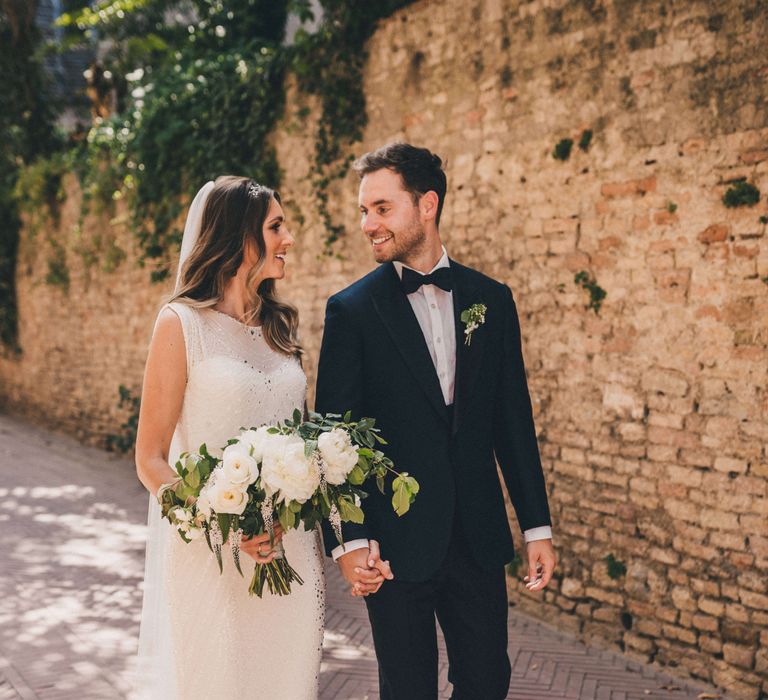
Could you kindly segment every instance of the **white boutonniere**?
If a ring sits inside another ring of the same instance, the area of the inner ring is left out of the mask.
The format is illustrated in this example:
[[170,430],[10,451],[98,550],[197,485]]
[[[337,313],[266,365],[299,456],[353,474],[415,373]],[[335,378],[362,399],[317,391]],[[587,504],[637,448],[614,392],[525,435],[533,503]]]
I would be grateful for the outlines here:
[[465,344],[469,346],[471,342],[472,333],[485,322],[485,315],[488,308],[483,304],[474,304],[460,314],[460,321],[465,324]]

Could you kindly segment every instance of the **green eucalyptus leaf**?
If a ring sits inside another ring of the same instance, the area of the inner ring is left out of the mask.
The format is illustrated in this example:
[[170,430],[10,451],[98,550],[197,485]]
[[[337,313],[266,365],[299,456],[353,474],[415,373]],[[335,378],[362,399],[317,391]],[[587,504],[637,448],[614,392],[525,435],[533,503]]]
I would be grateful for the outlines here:
[[289,530],[293,527],[294,523],[294,513],[292,513],[290,509],[284,506],[281,506],[278,511],[278,519],[281,525],[285,531]]
[[360,524],[364,523],[364,514],[361,508],[354,503],[350,498],[342,495],[338,503],[339,511],[342,521]]
[[222,535],[223,542],[226,543],[228,538],[228,536],[232,523],[233,518],[235,518],[238,516],[233,516],[229,514],[217,514],[217,518]]
[[400,483],[394,490],[392,501],[393,508],[398,516],[401,516],[408,512],[410,505],[410,496],[407,487],[404,483]]
[[347,478],[350,483],[354,485],[362,485],[366,479],[366,474],[359,464],[352,469]]

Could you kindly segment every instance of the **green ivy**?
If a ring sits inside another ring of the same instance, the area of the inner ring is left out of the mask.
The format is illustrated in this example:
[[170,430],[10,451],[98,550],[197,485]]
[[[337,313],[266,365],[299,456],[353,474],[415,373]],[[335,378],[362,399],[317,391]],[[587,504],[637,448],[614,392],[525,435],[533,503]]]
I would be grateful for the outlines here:
[[[300,30],[290,47],[283,42],[287,14],[295,11],[303,21],[312,18],[309,0],[105,0],[64,15],[59,22],[67,29],[67,45],[90,44],[110,47],[103,60],[117,95],[118,113],[96,123],[84,136],[53,156],[23,163],[23,174],[11,199],[26,213],[31,235],[56,219],[63,194],[62,179],[66,173],[76,173],[84,196],[78,224],[73,229],[73,249],[88,270],[101,259],[105,270],[115,269],[126,255],[107,233],[83,235],[85,216],[101,213],[114,220],[116,201],[125,200],[140,251],[139,264],[148,266],[153,282],[165,279],[182,234],[181,221],[185,205],[204,182],[223,173],[243,173],[278,187],[281,170],[268,137],[283,114],[285,73],[293,70],[303,91],[320,97],[321,109],[310,175],[319,212],[327,232],[324,253],[334,255],[333,245],[344,233],[344,227],[333,221],[328,207],[330,183],[348,173],[352,158],[349,150],[362,136],[366,123],[363,71],[366,61],[365,44],[379,20],[413,0],[379,0],[363,3],[322,0],[323,18],[315,34]],[[54,243],[45,281],[66,287],[69,278],[65,257]],[[190,8],[197,20],[182,24],[165,21],[177,10],[188,17]],[[7,260],[15,261],[16,249],[8,250]]]
[[573,145],[573,140],[568,138],[564,138],[557,143],[553,151],[553,157],[558,160],[565,161],[569,159]]
[[515,578],[517,577],[519,569],[523,564],[523,559],[517,551],[514,557],[511,561],[507,563],[506,568],[506,572],[510,577]]
[[[334,245],[344,234],[344,227],[333,222],[329,209],[329,188],[333,181],[345,177],[354,159],[348,152],[351,146],[362,138],[367,121],[365,97],[363,90],[363,73],[367,58],[365,44],[376,28],[378,21],[414,0],[370,0],[366,2],[349,2],[345,0],[321,0],[324,16],[320,29],[314,35],[301,31],[297,34],[291,66],[299,79],[299,85],[305,92],[319,96],[321,103],[321,113],[314,150],[311,175],[317,207],[325,227],[324,255],[334,255]],[[293,7],[306,17],[310,14],[308,0],[296,0]]]
[[21,221],[16,192],[20,172],[41,155],[53,152],[59,147],[60,140],[53,127],[55,106],[48,96],[40,55],[41,39],[32,16],[35,10],[35,3],[0,3],[0,73],[3,77],[3,85],[0,91],[0,190],[0,344],[5,350],[17,351],[17,317],[15,276]]
[[578,145],[581,150],[585,152],[589,149],[592,140],[593,134],[592,130],[587,129],[582,132]]
[[597,283],[595,278],[585,271],[579,271],[574,278],[574,282],[589,293],[589,302],[586,308],[590,308],[594,310],[595,314],[599,314],[603,300],[607,297],[607,292],[601,287]]
[[743,180],[739,180],[731,185],[724,194],[722,200],[724,205],[729,208],[734,208],[744,206],[754,206],[760,200],[760,192],[757,187]]
[[67,263],[66,249],[59,241],[53,238],[49,238],[49,243],[51,250],[48,258],[47,267],[47,273],[45,277],[46,284],[60,287],[66,292],[69,288],[70,278]]
[[627,571],[626,565],[621,561],[615,558],[613,554],[609,553],[604,559],[606,563],[608,577],[615,580],[625,575]]
[[140,407],[141,400],[139,396],[134,395],[127,387],[121,384],[118,389],[119,395],[118,408],[123,411],[128,411],[127,419],[120,425],[122,433],[108,435],[106,439],[106,446],[108,450],[119,452],[124,454],[132,451],[135,447]]

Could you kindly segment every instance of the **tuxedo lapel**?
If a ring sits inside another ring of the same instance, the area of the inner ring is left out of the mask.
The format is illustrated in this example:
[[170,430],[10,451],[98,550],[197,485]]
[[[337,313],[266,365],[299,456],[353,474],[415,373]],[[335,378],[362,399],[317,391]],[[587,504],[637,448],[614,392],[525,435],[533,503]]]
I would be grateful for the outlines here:
[[485,345],[482,326],[472,334],[471,343],[467,345],[464,331],[465,325],[460,318],[462,312],[474,304],[484,302],[479,292],[466,273],[464,268],[451,260],[450,264],[453,272],[454,287],[453,292],[454,314],[456,329],[456,367],[454,401],[454,409],[452,431],[457,431],[465,410],[468,405],[481,363]]
[[381,281],[371,292],[372,302],[383,323],[413,375],[440,417],[447,421],[448,415],[439,381],[423,333],[405,293],[401,289],[397,273],[391,264],[386,264],[388,269],[382,270]]

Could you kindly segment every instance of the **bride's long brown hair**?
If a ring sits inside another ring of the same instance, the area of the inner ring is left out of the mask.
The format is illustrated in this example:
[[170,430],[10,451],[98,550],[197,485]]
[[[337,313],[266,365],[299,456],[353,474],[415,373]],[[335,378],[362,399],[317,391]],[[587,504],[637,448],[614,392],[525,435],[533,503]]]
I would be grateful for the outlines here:
[[276,292],[274,279],[266,279],[256,286],[256,278],[266,262],[266,251],[263,228],[272,199],[281,202],[279,194],[270,188],[260,185],[250,178],[234,176],[219,176],[209,194],[203,212],[199,237],[183,266],[177,288],[169,301],[180,301],[198,308],[212,307],[223,299],[226,284],[236,273],[243,261],[246,243],[251,239],[256,243],[259,259],[247,274],[246,323],[261,322],[263,338],[274,350],[289,355],[300,357],[303,351],[297,339],[298,313],[295,307],[279,299]]

